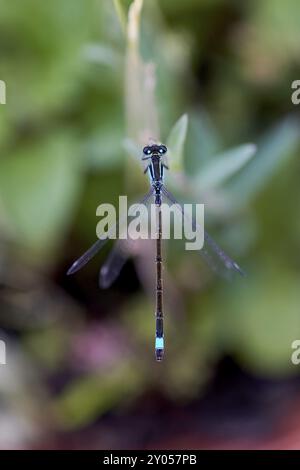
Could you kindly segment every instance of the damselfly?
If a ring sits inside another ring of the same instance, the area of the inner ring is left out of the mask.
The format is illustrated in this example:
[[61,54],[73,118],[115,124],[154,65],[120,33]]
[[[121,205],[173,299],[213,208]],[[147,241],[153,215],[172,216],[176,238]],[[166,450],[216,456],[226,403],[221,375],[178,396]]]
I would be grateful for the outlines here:
[[[163,291],[162,268],[163,261],[162,254],[162,216],[161,207],[163,199],[175,206],[185,217],[184,208],[166,188],[164,184],[164,170],[168,170],[168,166],[164,157],[167,152],[167,146],[160,144],[154,144],[144,147],[142,160],[147,164],[144,173],[148,173],[150,178],[151,186],[149,191],[138,204],[147,204],[153,199],[156,211],[157,230],[156,243],[156,255],[155,259],[156,267],[156,308],[155,312],[156,320],[155,351],[156,360],[161,361],[164,355],[163,300]],[[224,268],[225,272],[237,272],[242,275],[244,274],[239,265],[235,262],[223,251],[206,231],[204,231],[204,246],[199,252],[208,264],[216,271],[220,271],[220,268]],[[116,247],[112,252],[100,272],[100,285],[105,288],[109,287],[118,276],[127,259],[126,254],[121,251]],[[70,275],[76,272],[89,262],[92,257],[99,251],[108,240],[110,235],[110,229],[109,229],[106,238],[99,239],[77,260],[72,265],[66,274]],[[192,222],[195,228],[197,228],[197,222],[193,218]]]

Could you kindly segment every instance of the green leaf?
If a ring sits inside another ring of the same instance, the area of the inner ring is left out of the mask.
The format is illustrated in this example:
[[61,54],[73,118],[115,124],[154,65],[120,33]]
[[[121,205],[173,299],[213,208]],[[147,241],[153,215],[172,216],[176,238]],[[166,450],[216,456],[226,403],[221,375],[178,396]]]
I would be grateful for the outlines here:
[[91,62],[115,68],[121,64],[121,57],[117,50],[107,45],[103,44],[99,42],[100,43],[91,43],[87,44],[82,48],[82,52],[84,59]]
[[209,162],[210,159],[215,155],[220,152],[223,146],[221,140],[208,115],[203,111],[193,114],[190,119],[188,142],[187,140],[187,156],[186,163],[188,172],[193,175],[201,171],[203,165]]
[[96,126],[90,133],[89,138],[85,141],[81,152],[84,156],[84,165],[89,169],[98,169],[105,170],[118,167],[122,165],[124,158],[121,142],[122,138],[121,125],[115,117],[114,127],[111,126],[109,120],[109,125],[103,124],[100,126]]
[[4,44],[14,44],[14,53],[11,53],[10,48],[5,46],[1,54],[1,78],[7,82],[7,98],[11,116],[18,121],[32,119],[61,108],[65,100],[74,100],[74,95],[80,86],[83,73],[86,67],[85,62],[81,60],[79,52],[81,47],[91,38],[91,26],[95,17],[95,7],[90,0],[85,2],[74,0],[71,6],[69,0],[54,0],[50,2],[41,2],[37,0],[27,0],[19,4],[17,9],[11,2],[1,2],[0,28],[4,36],[1,39]]
[[122,0],[113,0],[114,5],[120,24],[123,32],[126,33],[127,21],[127,14],[124,3]]
[[297,119],[292,118],[288,118],[273,128],[261,141],[257,146],[258,150],[256,157],[249,165],[241,171],[239,178],[231,184],[229,190],[231,194],[232,200],[239,204],[246,204],[250,198],[254,197],[266,184],[272,177],[282,164],[286,162],[292,155],[300,141],[299,130],[299,123]]
[[299,338],[300,332],[299,306],[300,298],[298,280],[284,269],[278,270],[278,264],[265,260],[264,268],[252,273],[245,283],[239,285],[237,295],[233,296],[227,290],[224,297],[219,298],[220,303],[227,306],[220,315],[221,329],[223,340],[227,345],[227,354],[235,353],[241,363],[257,373],[258,371],[264,375],[277,376],[296,374],[298,369],[291,363],[291,356],[292,352],[291,345],[294,340]]
[[33,144],[24,146],[12,155],[8,155],[0,161],[0,197],[4,208],[14,229],[14,236],[17,241],[34,251],[47,250],[54,245],[63,234],[72,216],[74,207],[81,187],[75,148],[77,144],[66,134],[60,134]]
[[180,117],[171,130],[166,142],[168,149],[169,163],[171,170],[179,172],[183,171],[184,146],[186,138],[188,123],[188,116],[189,115],[185,114]]
[[129,138],[125,138],[123,141],[123,146],[125,150],[131,158],[133,158],[135,162],[141,162],[142,153],[142,149],[141,148],[134,140]]
[[252,158],[256,151],[256,145],[249,143],[229,150],[211,159],[209,164],[207,164],[201,172],[195,179],[195,184],[203,191],[213,189],[222,184],[225,180],[229,178],[239,170]]
[[63,428],[76,428],[88,423],[96,417],[112,409],[129,395],[135,392],[139,384],[139,377],[137,371],[130,367],[128,363],[122,365],[106,372],[105,375],[93,374],[79,379],[73,382],[54,403],[54,408],[57,412]]

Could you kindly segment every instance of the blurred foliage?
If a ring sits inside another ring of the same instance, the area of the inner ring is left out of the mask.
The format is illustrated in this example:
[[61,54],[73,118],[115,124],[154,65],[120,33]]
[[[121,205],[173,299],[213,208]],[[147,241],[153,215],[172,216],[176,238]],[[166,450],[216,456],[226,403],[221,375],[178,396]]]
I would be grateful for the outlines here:
[[[15,377],[25,361],[31,376],[19,375],[18,383],[7,386],[4,368],[0,368],[0,390],[6,400],[0,412],[13,418],[17,413],[25,423],[16,439],[0,436],[9,445],[22,445],[51,429],[76,429],[94,422],[109,411],[124,409],[148,392],[158,390],[175,403],[188,402],[200,395],[213,375],[215,365],[226,353],[234,357],[240,366],[265,377],[284,377],[299,373],[290,361],[291,342],[300,336],[299,293],[299,176],[299,112],[290,99],[292,80],[299,78],[299,2],[274,0],[243,2],[219,0],[156,1],[38,0],[0,0],[0,78],[7,83],[7,104],[0,107],[0,281],[4,288],[0,291],[1,327],[10,348],[16,351],[12,362],[8,354],[10,376]],[[139,161],[142,144],[155,136],[170,146],[167,184],[181,201],[206,202],[206,222],[219,243],[248,271],[248,278],[227,284],[213,277],[194,253],[187,253],[172,241],[167,249],[166,290],[166,356],[163,364],[155,364],[152,350],[154,329],[152,293],[153,252],[136,250],[134,261],[108,293],[97,290],[97,273],[103,254],[72,279],[64,278],[69,263],[84,251],[94,239],[96,222],[95,211],[100,202],[117,202],[118,194],[128,194],[135,200],[148,186]],[[22,398],[10,396],[11,389],[22,389]]]

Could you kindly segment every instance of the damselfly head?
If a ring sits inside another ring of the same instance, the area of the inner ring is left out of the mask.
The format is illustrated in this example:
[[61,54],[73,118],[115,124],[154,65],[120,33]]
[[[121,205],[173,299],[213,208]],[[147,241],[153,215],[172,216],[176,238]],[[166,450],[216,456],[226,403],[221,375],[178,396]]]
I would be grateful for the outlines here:
[[143,149],[143,151],[144,155],[149,156],[153,155],[154,154],[162,155],[166,153],[167,152],[167,148],[165,145],[161,144],[152,144],[154,145],[145,146]]

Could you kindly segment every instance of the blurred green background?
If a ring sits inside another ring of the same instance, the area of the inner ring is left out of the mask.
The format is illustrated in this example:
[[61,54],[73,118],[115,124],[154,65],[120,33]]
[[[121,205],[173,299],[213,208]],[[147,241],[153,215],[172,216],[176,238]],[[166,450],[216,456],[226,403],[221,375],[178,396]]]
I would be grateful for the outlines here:
[[[233,0],[164,0],[158,1],[60,0],[0,0],[0,79],[6,82],[6,104],[0,107],[0,336],[7,344],[7,365],[0,366],[0,448],[299,448],[300,368],[291,363],[291,341],[300,338],[299,175],[299,108],[291,103],[291,83],[300,77],[300,3],[296,0],[255,0],[240,2]],[[205,202],[207,230],[246,270],[247,278],[227,282],[214,276],[194,253],[185,251],[183,244],[171,242],[166,249],[166,356],[160,365],[154,360],[153,251],[138,244],[116,283],[107,291],[98,290],[98,271],[111,246],[107,246],[83,271],[66,278],[67,267],[95,240],[96,208],[102,202],[117,202],[119,194],[127,194],[134,200],[146,191],[148,182],[138,161],[139,150],[151,137],[159,138],[170,147],[168,186],[181,201]]]

